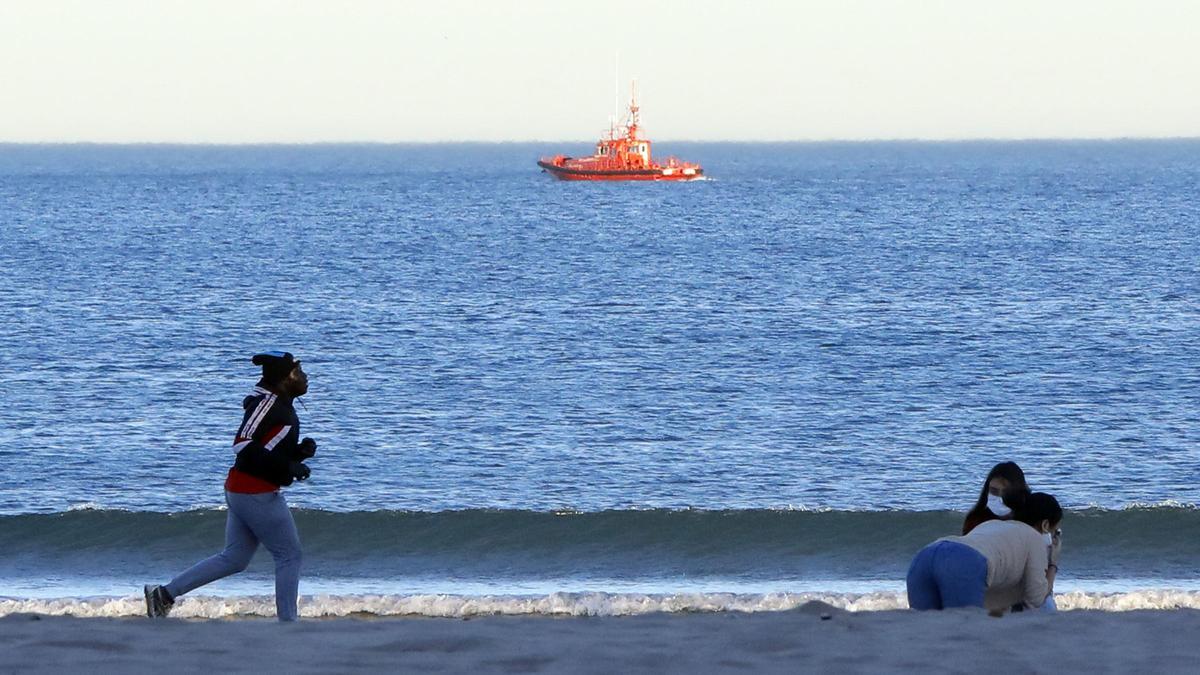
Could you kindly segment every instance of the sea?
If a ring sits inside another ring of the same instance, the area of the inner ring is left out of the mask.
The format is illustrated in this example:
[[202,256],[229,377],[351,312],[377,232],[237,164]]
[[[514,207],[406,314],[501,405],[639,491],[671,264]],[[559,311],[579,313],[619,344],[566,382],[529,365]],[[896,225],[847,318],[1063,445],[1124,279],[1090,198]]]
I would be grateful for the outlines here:
[[[305,550],[301,610],[304,616],[560,614],[786,610],[814,598],[855,610],[903,608],[906,566],[924,543],[957,532],[995,462],[1017,461],[1034,489],[1054,494],[1066,508],[1057,595],[1060,610],[1200,606],[1200,140],[658,144],[662,150],[704,164],[707,180],[671,183],[561,183],[536,168],[539,155],[587,153],[590,143],[262,145],[0,145],[0,614],[140,615],[142,583],[161,583],[223,546],[225,476],[245,397],[258,379],[252,353],[283,348],[303,360],[311,390],[297,405],[305,434],[320,443],[309,481],[286,488]],[[262,550],[247,571],[193,592],[176,609],[179,616],[272,615],[272,559]]]

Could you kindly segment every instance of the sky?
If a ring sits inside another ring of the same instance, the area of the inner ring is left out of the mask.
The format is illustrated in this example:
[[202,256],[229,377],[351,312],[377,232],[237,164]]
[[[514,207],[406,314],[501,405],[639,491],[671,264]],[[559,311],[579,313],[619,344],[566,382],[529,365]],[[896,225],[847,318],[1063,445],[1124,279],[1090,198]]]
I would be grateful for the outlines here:
[[126,142],[255,143],[593,140],[608,126],[617,78],[625,98],[631,77],[638,79],[644,127],[652,140],[810,140],[1039,138],[1200,137],[1200,1],[941,0],[641,0],[318,1],[300,0],[0,0],[0,142]]

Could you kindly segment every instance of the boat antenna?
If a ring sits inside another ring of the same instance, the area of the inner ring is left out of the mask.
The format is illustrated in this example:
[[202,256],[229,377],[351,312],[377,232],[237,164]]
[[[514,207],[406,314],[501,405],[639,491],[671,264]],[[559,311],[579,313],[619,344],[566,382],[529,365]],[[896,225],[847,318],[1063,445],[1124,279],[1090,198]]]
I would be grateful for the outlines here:
[[619,100],[620,96],[619,92],[620,88],[619,83],[619,51],[614,52],[614,108],[613,115],[614,125],[612,135],[615,139],[615,131],[616,125],[620,119],[619,114]]
[[635,134],[639,124],[639,112],[640,108],[637,104],[637,80],[635,76],[631,81],[630,123],[630,136]]

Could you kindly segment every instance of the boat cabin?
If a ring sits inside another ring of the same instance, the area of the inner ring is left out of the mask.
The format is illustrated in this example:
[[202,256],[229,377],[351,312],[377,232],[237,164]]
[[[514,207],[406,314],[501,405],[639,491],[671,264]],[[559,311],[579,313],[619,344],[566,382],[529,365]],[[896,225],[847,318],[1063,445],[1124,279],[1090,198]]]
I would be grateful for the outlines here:
[[651,141],[644,139],[616,138],[618,139],[604,139],[598,142],[596,148],[596,156],[624,165],[639,166],[651,166]]

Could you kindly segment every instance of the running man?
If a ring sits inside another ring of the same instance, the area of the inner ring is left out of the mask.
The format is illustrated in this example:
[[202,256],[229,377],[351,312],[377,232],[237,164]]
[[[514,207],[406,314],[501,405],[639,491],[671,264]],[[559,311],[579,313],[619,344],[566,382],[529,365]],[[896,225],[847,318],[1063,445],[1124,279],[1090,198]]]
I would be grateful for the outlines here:
[[251,362],[262,367],[262,378],[243,402],[244,416],[233,443],[236,459],[225,483],[225,496],[228,507],[224,551],[195,564],[165,585],[144,586],[148,617],[166,617],[177,598],[201,586],[244,570],[261,542],[274,557],[277,616],[280,621],[296,621],[298,614],[298,588],[302,551],[295,523],[280,488],[309,477],[311,471],[302,461],[315,455],[317,445],[310,437],[299,441],[300,424],[292,400],[307,393],[308,380],[298,361],[289,352],[267,352],[254,355]]

